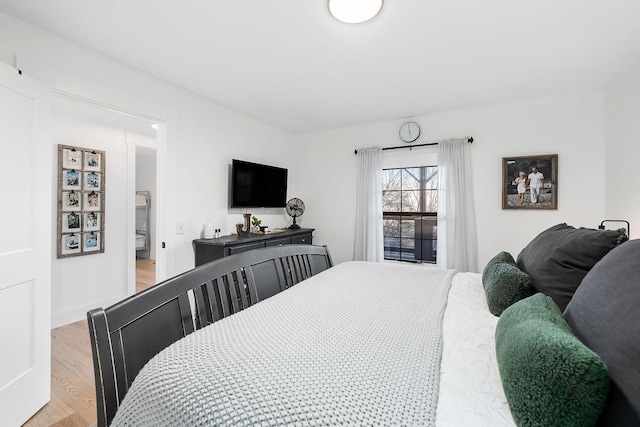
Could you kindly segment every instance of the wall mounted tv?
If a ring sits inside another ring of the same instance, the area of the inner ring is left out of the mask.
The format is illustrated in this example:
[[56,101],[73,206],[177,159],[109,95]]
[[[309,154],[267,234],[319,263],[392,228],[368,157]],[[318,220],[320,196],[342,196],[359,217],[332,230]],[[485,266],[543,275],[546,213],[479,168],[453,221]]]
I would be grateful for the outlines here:
[[233,159],[232,163],[230,197],[230,206],[233,208],[263,208],[285,207],[286,203],[288,170],[283,168],[259,164]]

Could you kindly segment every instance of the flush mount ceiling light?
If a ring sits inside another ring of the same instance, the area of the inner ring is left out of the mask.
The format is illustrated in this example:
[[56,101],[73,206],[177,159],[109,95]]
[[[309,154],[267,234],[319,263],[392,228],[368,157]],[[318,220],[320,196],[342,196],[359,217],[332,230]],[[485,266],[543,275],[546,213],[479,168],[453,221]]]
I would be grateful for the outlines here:
[[361,23],[369,20],[376,16],[380,11],[383,5],[383,0],[328,0],[328,7],[331,14],[340,21],[347,23]]

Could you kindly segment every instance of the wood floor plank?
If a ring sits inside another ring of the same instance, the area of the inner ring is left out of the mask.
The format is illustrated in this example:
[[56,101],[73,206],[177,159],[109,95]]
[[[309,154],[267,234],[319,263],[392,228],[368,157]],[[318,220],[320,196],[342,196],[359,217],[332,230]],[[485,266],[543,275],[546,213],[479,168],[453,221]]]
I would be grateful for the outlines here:
[[[29,427],[86,427],[94,425],[96,420],[95,384],[88,326],[86,321],[81,321],[51,330],[51,401],[22,426]],[[136,262],[136,293],[155,284],[155,260],[139,259]]]

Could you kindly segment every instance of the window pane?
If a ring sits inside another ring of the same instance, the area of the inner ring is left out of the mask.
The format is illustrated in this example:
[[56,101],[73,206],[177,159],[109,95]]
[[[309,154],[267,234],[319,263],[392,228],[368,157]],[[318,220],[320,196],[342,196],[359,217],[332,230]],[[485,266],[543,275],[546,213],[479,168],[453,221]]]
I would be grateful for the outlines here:
[[383,191],[388,190],[401,190],[401,169],[388,169],[383,171],[383,182],[382,187]]
[[407,168],[402,170],[402,190],[416,190],[420,188],[420,168]]
[[[403,219],[400,224],[401,232],[401,237],[413,239],[415,236],[415,221],[412,217],[407,219]],[[411,247],[413,247],[413,244],[411,244]]]
[[438,168],[433,166],[424,168],[424,187],[422,188],[429,189],[438,189]]
[[420,202],[421,192],[418,190],[411,190],[409,191],[402,191],[402,212],[420,212]]
[[421,212],[433,213],[437,213],[438,209],[438,195],[437,190],[425,190],[423,193],[424,206]]
[[386,219],[386,217],[383,221],[383,235],[391,237],[400,237],[400,221],[397,219]]
[[383,191],[383,212],[401,212],[401,191]]

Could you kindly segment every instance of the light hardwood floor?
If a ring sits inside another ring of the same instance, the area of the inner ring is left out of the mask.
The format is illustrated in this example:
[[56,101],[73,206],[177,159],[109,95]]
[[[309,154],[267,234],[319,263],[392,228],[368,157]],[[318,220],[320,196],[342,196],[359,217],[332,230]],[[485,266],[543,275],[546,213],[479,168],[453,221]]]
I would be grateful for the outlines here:
[[[87,324],[86,320],[51,330],[51,401],[23,425],[29,427],[47,427],[51,426],[68,427],[87,427],[96,423],[96,410],[94,377],[90,343]],[[155,284],[155,260],[139,259],[136,262],[136,291],[138,292]]]

